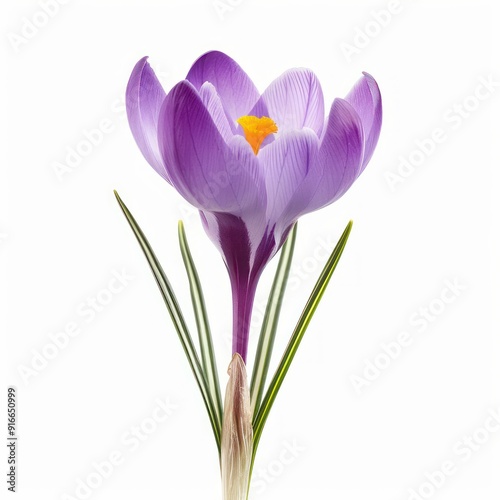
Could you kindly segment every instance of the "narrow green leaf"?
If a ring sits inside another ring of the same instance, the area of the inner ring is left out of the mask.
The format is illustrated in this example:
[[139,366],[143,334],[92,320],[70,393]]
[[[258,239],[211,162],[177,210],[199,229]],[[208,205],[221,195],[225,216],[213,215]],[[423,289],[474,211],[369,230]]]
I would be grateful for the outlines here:
[[266,379],[272,354],[275,337],[284,294],[291,265],[296,237],[297,229],[296,223],[282,248],[280,258],[268,300],[265,313],[262,327],[257,348],[250,389],[251,393],[251,406],[253,410],[253,419],[258,413],[264,389]]
[[190,250],[182,221],[179,221],[178,230],[180,247],[190,285],[190,290],[197,327],[204,373],[208,384],[208,388],[213,402],[217,418],[221,423],[223,414],[221,394],[213,345],[203,292],[196,268]]
[[138,241],[152,271],[171,317],[185,353],[203,398],[210,420],[220,456],[221,426],[221,420],[218,419],[214,401],[212,401],[207,381],[206,380],[200,362],[183,316],[172,288],[161,266],[144,234],[128,209],[121,199],[116,191],[114,191],[117,200],[124,214]]
[[315,311],[323,295],[345,247],[352,227],[352,222],[350,220],[317,281],[294,330],[285,351],[264,398],[258,413],[253,422],[254,436],[254,440],[253,459],[254,459],[262,432],[270,411],[288,370]]

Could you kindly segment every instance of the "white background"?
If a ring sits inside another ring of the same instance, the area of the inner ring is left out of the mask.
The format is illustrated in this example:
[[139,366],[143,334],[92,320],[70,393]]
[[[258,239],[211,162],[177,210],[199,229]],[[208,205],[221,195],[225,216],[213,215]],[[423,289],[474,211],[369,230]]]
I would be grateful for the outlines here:
[[[221,497],[216,449],[201,399],[149,269],[115,201],[112,190],[117,189],[149,237],[168,274],[194,331],[188,288],[177,243],[177,220],[182,217],[204,285],[223,385],[230,356],[231,309],[228,279],[219,255],[208,240],[194,211],[149,167],[138,150],[126,123],[123,101],[126,83],[136,61],[146,54],[167,89],[184,77],[194,59],[209,49],[220,49],[235,58],[262,89],[288,67],[303,66],[313,69],[321,79],[328,107],[335,96],[344,96],[365,69],[378,80],[384,99],[384,121],[380,143],[367,170],[339,202],[301,220],[292,277],[276,345],[274,367],[323,263],[349,218],[355,223],[346,251],[277,399],[261,441],[250,498],[262,500],[316,498],[406,500],[413,488],[422,498],[494,500],[499,495],[500,432],[482,430],[490,412],[500,412],[498,315],[494,312],[499,296],[498,182],[499,84],[485,92],[480,79],[500,81],[498,27],[499,13],[493,1],[405,1],[400,5],[382,0],[349,2],[236,0],[119,1],[69,0],[48,19],[36,1],[3,2],[1,16],[3,71],[1,99],[4,154],[1,185],[0,242],[3,323],[6,336],[6,382],[19,388],[19,450],[18,499],[84,498],[75,492],[79,480],[96,479],[93,463],[120,452],[123,460],[87,497],[94,499],[216,499]],[[418,165],[391,190],[387,177],[418,148],[416,141],[428,141],[439,127],[446,138],[426,157],[413,153]],[[104,121],[107,132],[78,165],[58,177],[55,167]],[[135,426],[145,425],[149,432],[159,397],[176,408],[135,450],[121,438]],[[113,272],[129,274],[128,285],[94,316],[85,313],[89,297],[104,297]],[[404,331],[412,340],[384,370],[364,372],[368,362],[385,363],[381,344],[393,342]],[[269,266],[259,288],[250,351],[250,370],[264,303],[276,261]],[[446,460],[455,467],[440,488],[425,486],[426,476],[441,468]],[[80,332],[56,352],[47,345],[72,322]],[[462,288],[448,305],[439,300],[448,279]],[[383,27],[375,14],[390,7],[394,12]],[[372,379],[357,391],[352,381],[368,375]],[[416,319],[431,304],[435,314],[428,320]],[[467,435],[486,443],[464,445]],[[29,29],[25,25],[34,20],[41,26]],[[357,52],[345,55],[349,43]],[[43,351],[54,359],[39,360]],[[464,105],[467,116],[456,118]]]

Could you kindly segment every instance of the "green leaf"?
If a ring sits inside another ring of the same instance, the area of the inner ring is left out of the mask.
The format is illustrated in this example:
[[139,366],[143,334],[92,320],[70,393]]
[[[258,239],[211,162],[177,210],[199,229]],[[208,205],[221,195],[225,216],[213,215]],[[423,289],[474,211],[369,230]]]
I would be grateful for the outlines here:
[[311,294],[303,310],[277,369],[271,381],[258,413],[253,422],[254,438],[253,460],[254,461],[256,452],[264,426],[276,397],[308,326],[319,303],[341,256],[347,242],[352,226],[352,220],[347,225],[335,248],[329,258],[313,289]]
[[251,406],[253,410],[253,419],[257,415],[263,395],[265,383],[269,367],[280,313],[284,294],[291,265],[295,243],[297,230],[297,224],[295,224],[290,234],[282,248],[280,258],[268,300],[265,313],[256,353],[250,389],[251,393]]
[[128,209],[121,199],[116,191],[114,191],[117,200],[124,214],[138,241],[152,271],[168,310],[197,383],[203,398],[209,417],[220,456],[221,429],[222,421],[217,417],[216,404],[211,397],[209,386],[204,374],[190,334],[178,303],[172,288],[161,266],[144,234]]
[[198,275],[190,250],[182,221],[179,221],[178,230],[180,247],[190,285],[190,289],[193,306],[197,327],[204,373],[207,381],[209,390],[218,421],[222,422],[223,410],[215,356],[209,323],[205,305],[204,297],[200,281]]

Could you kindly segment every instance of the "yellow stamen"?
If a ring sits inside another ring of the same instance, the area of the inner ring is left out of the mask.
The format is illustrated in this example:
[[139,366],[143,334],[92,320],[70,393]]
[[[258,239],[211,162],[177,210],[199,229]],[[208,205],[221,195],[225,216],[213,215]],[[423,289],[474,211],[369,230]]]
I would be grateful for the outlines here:
[[270,118],[264,116],[260,118],[253,116],[242,116],[237,121],[241,126],[245,134],[245,138],[251,146],[255,154],[257,154],[262,143],[267,136],[272,133],[276,133],[278,130],[276,123]]

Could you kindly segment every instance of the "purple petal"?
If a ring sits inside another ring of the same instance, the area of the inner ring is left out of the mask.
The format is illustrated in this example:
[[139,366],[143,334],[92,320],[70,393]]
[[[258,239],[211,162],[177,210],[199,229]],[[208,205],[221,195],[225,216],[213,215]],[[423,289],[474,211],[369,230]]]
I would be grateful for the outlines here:
[[240,117],[246,115],[253,106],[259,97],[259,93],[252,81],[239,65],[233,59],[221,52],[215,51],[211,51],[201,56],[193,65],[188,73],[186,79],[191,82],[198,91],[204,83],[208,81],[215,87],[221,99],[222,103],[230,118],[234,122]]
[[285,230],[308,205],[317,183],[316,179],[309,178],[318,160],[319,139],[313,131],[308,129],[285,132],[275,141],[260,152],[259,157],[262,163],[266,178],[266,187],[268,200],[267,219],[278,226],[274,229],[278,234]]
[[210,82],[205,82],[200,89],[199,94],[201,99],[211,116],[219,132],[226,142],[229,143],[234,135],[236,128],[234,124],[229,122],[221,101],[214,86]]
[[166,96],[165,92],[149,64],[145,56],[135,66],[128,83],[126,91],[126,107],[129,124],[133,135],[142,153],[148,162],[165,180],[170,181],[159,150],[157,135],[158,119],[162,104]]
[[269,117],[273,119],[278,126],[278,135],[288,130],[299,130],[307,127],[315,131],[319,137],[324,123],[324,102],[322,90],[318,78],[308,69],[291,69],[272,82],[264,92],[261,98],[250,114],[260,117],[267,112]]
[[380,133],[382,118],[382,105],[380,92],[377,84],[373,77],[367,73],[363,73],[364,76],[358,80],[345,99],[355,110],[361,119],[365,138],[365,150],[362,168],[362,171],[369,161],[372,155],[378,140]]
[[170,178],[173,185],[188,201],[199,209],[216,212],[230,212],[236,215],[242,214],[249,209],[265,202],[258,160],[242,137],[236,135],[227,145],[195,88],[189,82],[184,80],[177,84],[167,96],[161,109],[158,136],[160,149],[166,165],[168,165]]
[[314,174],[319,182],[316,190],[307,209],[304,213],[313,211],[329,204],[341,197],[350,187],[361,171],[364,149],[364,138],[361,120],[358,115],[349,103],[342,99],[335,99],[331,109],[326,128],[319,150],[318,163]]

